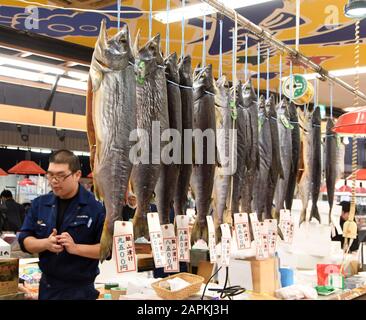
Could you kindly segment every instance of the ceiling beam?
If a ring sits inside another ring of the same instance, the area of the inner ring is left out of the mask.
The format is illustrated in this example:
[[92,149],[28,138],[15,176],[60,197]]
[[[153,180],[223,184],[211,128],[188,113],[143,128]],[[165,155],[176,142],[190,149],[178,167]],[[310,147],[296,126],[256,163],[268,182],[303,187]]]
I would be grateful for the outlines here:
[[0,104],[0,122],[17,124],[52,128],[59,129],[72,130],[77,131],[86,132],[86,119],[85,115],[79,115],[59,112],[51,111],[47,111],[39,109],[15,106]]
[[71,61],[88,65],[90,64],[94,49],[93,48],[53,38],[41,35],[28,31],[23,31],[2,25],[0,25],[0,45],[18,50],[35,53],[68,61]]

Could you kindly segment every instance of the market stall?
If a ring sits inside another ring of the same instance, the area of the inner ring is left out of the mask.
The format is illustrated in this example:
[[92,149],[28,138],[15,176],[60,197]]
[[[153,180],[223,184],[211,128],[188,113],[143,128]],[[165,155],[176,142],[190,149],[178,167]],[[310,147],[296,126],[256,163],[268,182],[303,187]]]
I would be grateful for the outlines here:
[[[31,144],[23,126],[37,126],[55,129],[60,149],[66,147],[65,130],[75,130],[84,135],[70,135],[69,147],[79,145],[88,150],[89,165],[79,169],[90,173],[79,181],[105,207],[106,217],[100,241],[99,273],[93,282],[101,300],[291,300],[295,299],[332,300],[362,299],[366,292],[366,277],[364,273],[364,213],[366,190],[362,184],[365,169],[359,169],[357,138],[366,134],[365,109],[359,108],[366,100],[359,71],[364,59],[361,50],[363,19],[343,18],[332,27],[313,25],[307,30],[308,21],[300,12],[303,7],[310,20],[314,10],[306,1],[260,1],[256,3],[204,0],[193,3],[169,0],[156,4],[151,0],[145,5],[141,1],[94,3],[92,8],[79,1],[55,1],[37,3],[51,21],[55,10],[75,19],[70,25],[46,22],[33,38],[40,48],[44,36],[61,38],[65,44],[65,52],[54,52],[63,45],[60,39],[48,42],[50,56],[27,61],[27,53],[17,53],[0,65],[0,83],[10,78],[12,84],[51,90],[43,106],[27,119],[19,110],[25,106],[7,105],[0,121],[8,124],[21,123],[17,128],[24,142]],[[37,299],[42,272],[37,255],[21,259],[14,254],[17,243],[3,235],[0,244],[0,299]],[[40,195],[48,194],[54,181],[58,183],[76,172],[48,174],[33,161],[22,161],[7,172],[17,175],[16,199],[20,202],[31,202]],[[95,221],[76,206],[78,214],[72,224],[81,232]],[[66,95],[82,96],[82,112],[74,113],[78,99],[73,96],[69,106],[66,100],[56,100],[57,89]],[[24,49],[19,41],[3,38],[19,51]],[[0,9],[0,15],[7,16],[14,8],[9,4]],[[356,1],[349,1],[345,11],[349,17]],[[352,60],[336,57],[341,43],[344,57],[354,56]],[[336,32],[347,34],[347,40],[327,40],[340,35]],[[352,157],[352,170],[346,168],[346,154]],[[72,41],[80,41],[89,47],[73,47]],[[37,219],[37,228],[47,227],[45,221]],[[78,25],[86,15],[91,25]],[[352,136],[352,146],[345,143],[344,136]],[[72,56],[75,49],[82,49],[73,61]],[[345,1],[338,1],[336,7],[343,9]],[[337,60],[342,69],[334,67],[332,60]],[[343,75],[355,75],[353,83]],[[352,253],[351,247],[356,241],[360,244]],[[353,112],[347,110],[353,97]],[[342,234],[342,241],[331,241]],[[41,58],[41,67],[33,65]],[[346,210],[345,202],[350,202],[350,209]],[[69,36],[61,37],[62,29]]]

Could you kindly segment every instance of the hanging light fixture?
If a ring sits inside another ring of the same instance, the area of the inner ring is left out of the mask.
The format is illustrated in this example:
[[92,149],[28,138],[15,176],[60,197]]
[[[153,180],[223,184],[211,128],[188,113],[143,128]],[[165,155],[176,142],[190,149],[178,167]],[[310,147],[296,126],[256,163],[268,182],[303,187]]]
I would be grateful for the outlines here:
[[345,7],[345,15],[350,18],[362,18],[366,17],[366,0],[349,0],[347,5]]

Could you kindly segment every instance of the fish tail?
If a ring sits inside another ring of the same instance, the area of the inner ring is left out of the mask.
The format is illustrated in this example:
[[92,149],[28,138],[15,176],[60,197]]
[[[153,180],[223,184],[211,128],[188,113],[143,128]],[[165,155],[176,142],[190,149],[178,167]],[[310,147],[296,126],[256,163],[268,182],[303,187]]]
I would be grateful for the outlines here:
[[108,224],[107,219],[104,224],[101,238],[100,245],[100,261],[102,262],[106,260],[110,260],[111,256],[112,248],[112,236],[107,227]]
[[271,211],[272,220],[273,219],[277,219],[279,221],[280,214],[279,210],[278,212],[274,206]]
[[299,222],[299,226],[304,222],[306,221],[306,209],[302,209]]
[[310,217],[310,222],[312,217],[313,219],[313,217],[319,221],[319,223],[321,223],[320,216],[318,209],[318,207],[316,205],[317,204],[312,205]]
[[223,223],[228,223],[229,225],[233,225],[233,220],[232,215],[230,211],[231,210],[226,209],[223,214]]
[[330,226],[332,222],[331,218],[332,210],[332,206],[330,206],[329,211],[329,224]]
[[191,243],[192,245],[201,238],[201,232],[199,224],[197,220],[196,220],[193,226],[191,233]]
[[191,238],[191,244],[193,245],[194,243],[200,239],[204,240],[207,244],[208,242],[208,227],[206,222],[203,226],[198,222],[200,221],[196,220],[192,229]]
[[216,239],[216,243],[219,243],[221,240],[222,234],[221,229],[219,224],[215,226],[215,233]]
[[278,236],[282,239],[280,240],[284,240],[284,237],[281,229],[278,225],[277,228],[277,232]]
[[133,219],[134,237],[136,239],[142,237],[146,237],[144,238],[149,239],[149,235],[148,228],[147,219],[140,215],[136,209],[136,212]]

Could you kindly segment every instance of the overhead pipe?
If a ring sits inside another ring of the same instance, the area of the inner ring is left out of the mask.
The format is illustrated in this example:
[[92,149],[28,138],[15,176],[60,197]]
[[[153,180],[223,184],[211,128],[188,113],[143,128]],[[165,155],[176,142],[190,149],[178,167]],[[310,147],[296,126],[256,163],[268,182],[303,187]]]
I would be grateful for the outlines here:
[[285,52],[290,55],[291,59],[302,63],[315,72],[319,74],[321,80],[328,80],[342,87],[353,94],[366,101],[366,95],[339,78],[331,75],[329,72],[319,65],[313,62],[312,60],[295,49],[291,48],[281,41],[272,36],[269,32],[258,26],[238,13],[233,9],[229,8],[219,1],[215,0],[201,0],[214,8],[219,12],[234,21],[235,19],[235,15],[237,15],[237,20],[238,24],[245,28],[258,37],[262,40],[268,42],[279,50],[283,53]]

